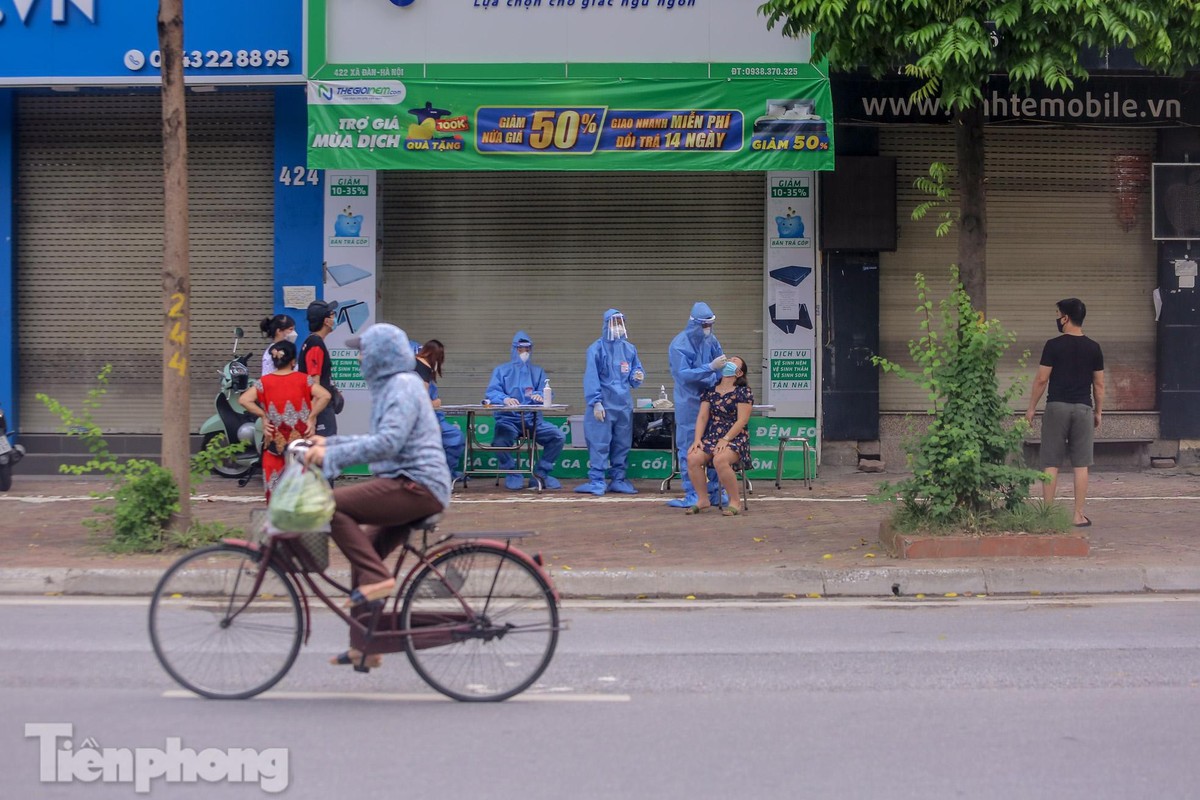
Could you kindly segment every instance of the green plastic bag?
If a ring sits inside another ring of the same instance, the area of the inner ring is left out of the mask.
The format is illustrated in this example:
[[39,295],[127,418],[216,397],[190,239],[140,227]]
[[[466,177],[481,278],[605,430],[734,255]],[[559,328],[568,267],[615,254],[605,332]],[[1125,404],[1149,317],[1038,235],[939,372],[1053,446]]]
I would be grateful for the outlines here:
[[272,493],[268,509],[270,526],[280,532],[312,532],[328,530],[335,508],[332,490],[320,471],[308,468],[296,461],[292,461],[285,469]]

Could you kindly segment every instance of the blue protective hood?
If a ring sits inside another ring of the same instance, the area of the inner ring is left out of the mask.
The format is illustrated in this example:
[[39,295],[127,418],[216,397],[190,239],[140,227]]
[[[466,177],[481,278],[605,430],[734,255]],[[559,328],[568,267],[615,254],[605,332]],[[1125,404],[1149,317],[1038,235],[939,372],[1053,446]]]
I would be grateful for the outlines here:
[[405,332],[396,326],[384,322],[367,327],[361,336],[362,374],[369,386],[378,385],[397,373],[414,371],[416,363],[411,344]]
[[610,308],[604,313],[603,317],[602,328],[600,336],[602,340],[608,341],[608,329],[609,321],[615,316],[619,316],[623,317],[623,314],[618,310],[614,308]]
[[519,342],[528,342],[530,349],[530,359],[532,362],[532,357],[533,345],[532,340],[525,331],[520,330],[513,337],[511,348],[511,361],[519,363],[517,348]]
[[704,319],[715,319],[715,315],[710,307],[705,302],[696,302],[692,308],[686,330],[688,340],[694,347],[698,348],[703,339],[703,326],[699,320]]

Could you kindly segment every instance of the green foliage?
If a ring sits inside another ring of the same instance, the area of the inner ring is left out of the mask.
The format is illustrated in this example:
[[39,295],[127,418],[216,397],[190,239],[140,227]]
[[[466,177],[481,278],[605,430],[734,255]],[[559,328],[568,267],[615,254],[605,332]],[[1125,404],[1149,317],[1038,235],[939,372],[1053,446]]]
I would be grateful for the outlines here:
[[188,531],[182,532],[168,531],[167,535],[166,547],[173,549],[191,550],[204,546],[217,543],[226,538],[243,538],[244,530],[240,528],[232,528],[218,521],[206,522],[194,521]]
[[933,525],[953,525],[980,528],[983,520],[1002,510],[1015,511],[1025,502],[1032,482],[1043,479],[1042,473],[1019,466],[1026,423],[1013,417],[1010,407],[1023,391],[1025,382],[1018,380],[1001,392],[996,376],[996,367],[1016,336],[976,312],[958,279],[957,269],[951,268],[951,294],[940,303],[940,326],[936,325],[934,309],[923,274],[916,275],[921,336],[908,344],[916,368],[912,370],[878,356],[872,359],[876,365],[924,388],[931,404],[933,418],[927,430],[907,446],[912,477],[893,485],[884,482],[877,491],[879,499],[898,499],[901,505],[899,516],[924,519]]
[[[93,417],[106,393],[112,366],[106,364],[97,375],[97,385],[88,391],[82,403],[82,411],[77,412],[41,392],[35,397],[60,419],[64,432],[83,441],[91,457],[82,465],[59,465],[60,473],[75,475],[98,473],[113,478],[112,486],[91,493],[93,497],[113,502],[92,508],[100,517],[85,520],[84,524],[96,533],[107,536],[104,547],[113,552],[154,552],[183,541],[191,541],[213,536],[216,529],[211,524],[195,523],[189,531],[175,536],[171,542],[164,541],[164,533],[174,515],[180,511],[180,492],[170,472],[155,462],[144,459],[117,460],[112,454],[101,429]],[[193,493],[215,465],[233,457],[245,447],[244,443],[228,445],[214,441],[203,451],[193,456],[190,463],[190,488]]]
[[983,89],[990,74],[1007,73],[1015,91],[1025,91],[1037,83],[1053,90],[1068,90],[1088,74],[1079,61],[1082,49],[1130,46],[1140,64],[1161,72],[1179,72],[1200,60],[1200,4],[1178,0],[976,0],[968,3],[931,0],[769,0],[758,7],[771,29],[780,22],[785,36],[811,34],[813,62],[827,57],[833,69],[854,70],[863,65],[877,77],[899,71],[924,81],[916,96],[940,98],[947,111],[973,107],[983,100]]
[[902,533],[913,533],[949,535],[971,532],[982,534],[993,532],[1021,532],[1033,534],[1065,533],[1072,530],[1072,513],[1067,507],[1060,505],[1048,505],[1039,499],[1032,499],[1011,509],[1000,509],[984,514],[965,514],[954,522],[940,522],[932,519],[923,506],[900,502],[890,522],[896,530]]
[[[939,208],[950,200],[952,193],[949,184],[951,169],[941,162],[930,163],[928,178],[917,178],[914,182],[914,187],[933,198],[917,205],[912,212],[911,217],[915,222],[923,219],[929,211]],[[935,231],[939,238],[947,235],[960,216],[958,209],[949,209],[940,212],[941,221]]]

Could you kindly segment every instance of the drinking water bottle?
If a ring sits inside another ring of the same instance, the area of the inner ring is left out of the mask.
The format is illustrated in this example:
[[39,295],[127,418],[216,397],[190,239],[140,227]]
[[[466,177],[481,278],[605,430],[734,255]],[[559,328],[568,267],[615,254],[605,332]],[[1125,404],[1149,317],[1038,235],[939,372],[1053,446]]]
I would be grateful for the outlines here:
[[547,377],[543,392],[543,404],[549,407],[552,403],[552,388]]

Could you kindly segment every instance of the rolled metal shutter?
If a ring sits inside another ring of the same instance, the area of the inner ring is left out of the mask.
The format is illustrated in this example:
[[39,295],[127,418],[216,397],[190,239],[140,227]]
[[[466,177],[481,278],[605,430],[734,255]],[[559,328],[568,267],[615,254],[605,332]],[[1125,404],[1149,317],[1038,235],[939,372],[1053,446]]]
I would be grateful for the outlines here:
[[[988,313],[1019,337],[999,370],[1002,388],[1017,376],[1032,376],[1045,340],[1054,336],[1054,302],[1065,297],[1080,297],[1088,308],[1084,331],[1101,344],[1106,358],[1107,410],[1153,410],[1156,328],[1151,294],[1156,284],[1156,250],[1150,230],[1148,171],[1141,181],[1139,170],[1149,168],[1155,146],[1154,131],[987,127],[986,133],[986,171],[988,191]],[[897,252],[881,254],[881,349],[887,358],[910,365],[907,342],[919,336],[913,277],[923,271],[938,299],[946,295],[948,268],[958,258],[954,234],[938,240],[934,234],[936,211],[919,223],[911,219],[912,208],[928,198],[912,186],[934,160],[954,165],[953,131],[947,128],[899,127],[881,130],[880,152],[898,157],[898,218],[902,237]],[[881,379],[881,411],[923,411],[930,407],[923,390],[890,374]],[[1031,351],[1027,366],[1019,367],[1018,358],[1025,349]],[[1023,409],[1027,395],[1017,403]]]
[[[18,316],[22,429],[32,433],[56,432],[61,424],[34,396],[41,391],[76,409],[104,363],[113,364],[108,393],[95,419],[106,432],[161,433],[162,183],[161,112],[157,93],[120,96],[26,96],[18,104]],[[267,91],[195,94],[188,97],[191,308],[191,420],[193,429],[212,413],[220,366],[230,357],[234,326],[244,327],[250,337],[241,349],[261,352],[256,321],[271,312],[273,289],[273,95]]]
[[657,397],[660,384],[672,387],[667,358],[668,343],[684,327],[694,301],[709,302],[718,317],[716,332],[726,352],[743,356],[751,367],[751,386],[761,398],[764,177],[762,173],[431,173],[381,172],[384,240],[381,319],[398,324],[419,339],[439,338],[447,347],[446,375],[439,386],[446,402],[478,402],[494,366],[509,359],[512,336],[525,329],[535,341],[535,361],[547,369],[556,399],[580,411],[585,350],[601,333],[602,314],[610,307],[621,309],[648,376],[635,397]]

